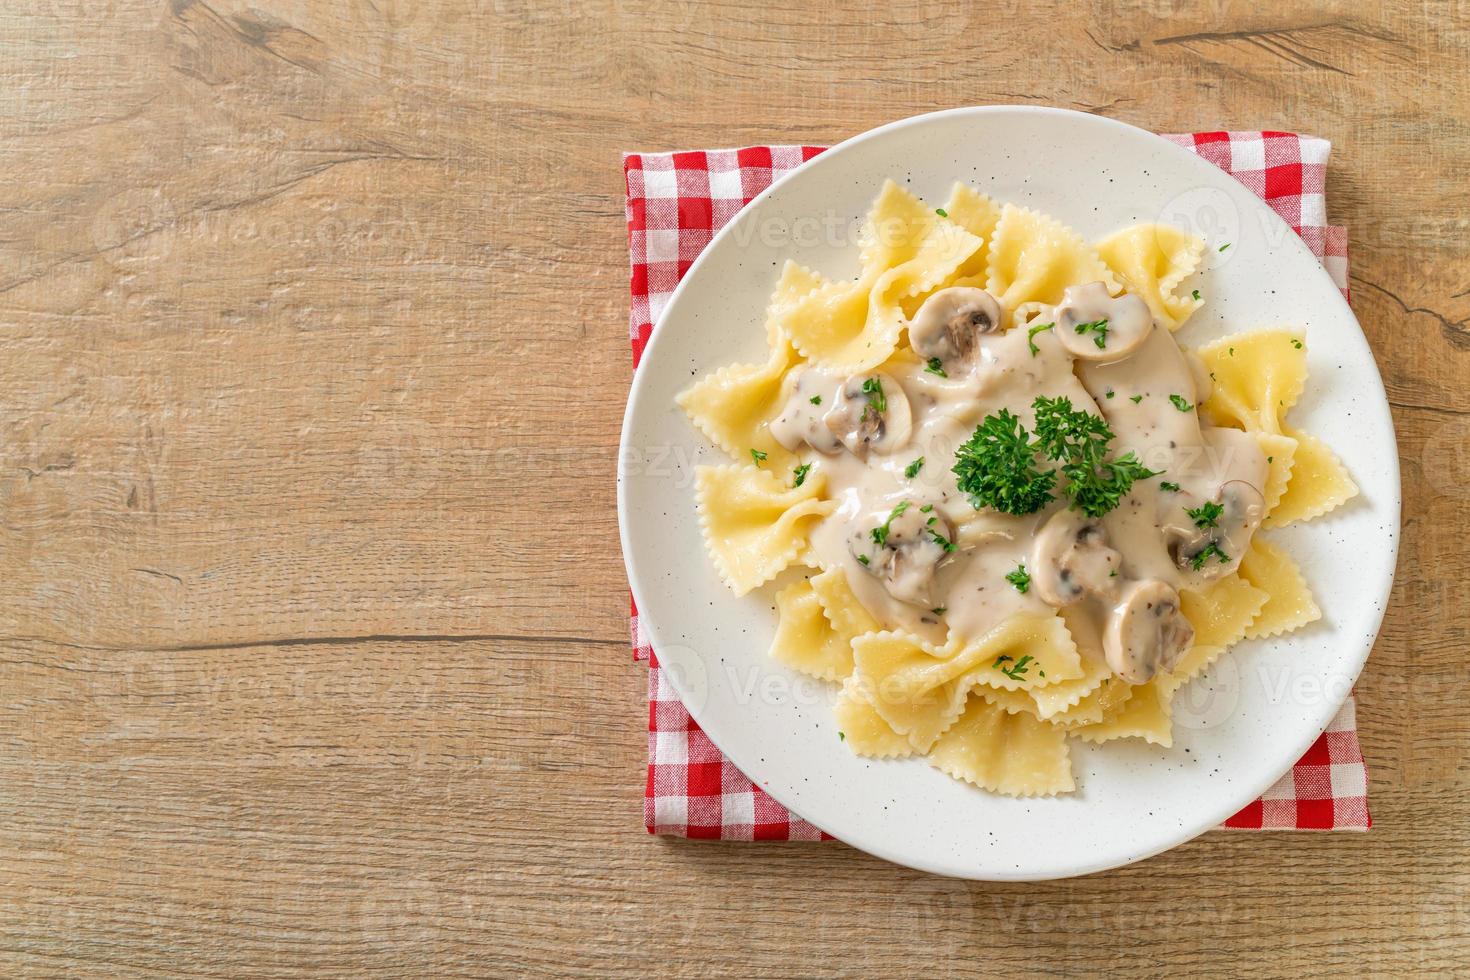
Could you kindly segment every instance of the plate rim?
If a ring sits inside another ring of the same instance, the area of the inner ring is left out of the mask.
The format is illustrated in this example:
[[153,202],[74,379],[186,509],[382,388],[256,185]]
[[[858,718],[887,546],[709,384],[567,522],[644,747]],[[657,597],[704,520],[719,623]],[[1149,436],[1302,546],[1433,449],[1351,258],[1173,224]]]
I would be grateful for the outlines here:
[[[842,140],[788,172],[745,204],[709,241],[676,286],[654,326],[639,362],[651,356],[667,332],[658,329],[719,244],[732,234],[743,218],[752,221],[758,206],[788,182],[838,153],[899,130],[950,117],[1012,114],[1068,117],[1143,136],[1195,166],[1236,179],[1204,158],[1151,131],[1107,117],[1051,106],[999,104],[950,108],[901,118]],[[1372,633],[1352,665],[1350,681],[1341,697],[1323,697],[1314,721],[1289,757],[1286,767],[1263,781],[1243,783],[1251,792],[1238,794],[1248,805],[1293,768],[1347,701],[1381,633],[1396,572],[1402,529],[1402,481],[1397,451],[1387,460],[1393,495],[1380,503],[1389,518],[1387,572],[1377,591],[1377,614]],[[881,836],[836,837],[844,843],[895,864],[943,876],[975,880],[1012,881],[1044,881],[1087,875],[1136,863],[1188,842],[1213,829],[1241,808],[1237,805],[1215,808],[1190,823],[1182,834],[1166,835],[1164,843],[1121,858],[1108,858],[1053,873],[970,873],[894,852]],[[630,590],[639,611],[639,630],[651,649],[658,649],[660,628],[641,600],[634,548],[629,540],[629,482],[623,478],[622,467],[634,421],[651,382],[651,373],[634,369],[619,438],[617,482],[619,537]],[[1379,384],[1370,408],[1380,417],[1396,450],[1397,434],[1377,360],[1354,312],[1322,264],[1292,227],[1268,205],[1242,185],[1257,209],[1291,234],[1279,238],[1287,249],[1299,249],[1331,287],[1339,315],[1346,314],[1362,344],[1367,366]],[[710,732],[696,711],[688,708],[689,698],[674,670],[664,674],[697,724],[720,752],[749,777],[751,771]],[[833,835],[781,794],[762,785],[761,789],[792,813]]]

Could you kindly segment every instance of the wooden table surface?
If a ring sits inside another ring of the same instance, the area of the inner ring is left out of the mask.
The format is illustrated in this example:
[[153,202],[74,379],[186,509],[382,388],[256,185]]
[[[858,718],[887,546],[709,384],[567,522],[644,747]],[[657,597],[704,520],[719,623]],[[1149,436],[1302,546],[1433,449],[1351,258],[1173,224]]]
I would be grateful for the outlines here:
[[[1470,725],[1465,707],[1470,626],[1470,10],[1464,3],[1184,4],[998,4],[968,13],[949,3],[851,4],[494,0],[35,0],[0,12],[0,516],[0,975],[639,975],[1282,974],[1296,977],[1470,971]],[[1358,692],[1376,827],[1368,834],[1211,835],[1113,873],[1035,886],[968,884],[914,874],[836,844],[746,845],[652,839],[643,830],[645,671],[628,660],[627,601],[614,509],[615,450],[629,377],[621,150],[832,141],[931,108],[987,103],[1051,104],[1100,113],[1153,129],[1290,128],[1331,138],[1330,218],[1351,228],[1353,302],[1383,371],[1399,436],[1405,498],[1403,548],[1392,606]]]

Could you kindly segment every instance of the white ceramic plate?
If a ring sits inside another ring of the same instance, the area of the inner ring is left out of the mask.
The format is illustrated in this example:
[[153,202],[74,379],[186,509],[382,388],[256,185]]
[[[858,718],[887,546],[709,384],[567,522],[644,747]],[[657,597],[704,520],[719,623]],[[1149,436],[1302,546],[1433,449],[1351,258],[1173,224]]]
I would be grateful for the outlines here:
[[[938,112],[883,126],[831,149],[772,186],[717,235],[687,274],[658,323],[630,394],[621,441],[618,503],[624,553],[643,628],[695,719],[737,766],[788,808],[851,845],[911,867],[968,878],[1034,880],[1089,873],[1151,856],[1215,826],[1266,790],[1310,745],[1344,701],[1374,642],[1390,589],[1399,532],[1400,485],[1392,421],[1374,358],[1350,309],[1316,259],[1270,208],[1218,168],[1148,132],[1104,118],[1035,107],[986,107]],[[1245,642],[1176,698],[1173,749],[1126,740],[1093,747],[1071,742],[1079,791],[1059,798],[1013,799],[990,795],[933,770],[923,760],[871,761],[857,757],[839,740],[828,686],[802,679],[766,656],[776,621],[770,586],[738,600],[720,583],[701,541],[692,486],[694,465],[724,459],[689,423],[673,398],[697,377],[724,364],[765,360],[763,313],[781,264],[790,256],[832,277],[852,277],[857,267],[854,229],[889,176],[936,205],[958,178],[997,198],[1048,212],[1092,240],[1134,222],[1159,220],[1192,227],[1211,242],[1198,284],[1207,301],[1180,334],[1188,347],[1240,329],[1291,323],[1307,330],[1311,378],[1292,422],[1327,440],[1360,485],[1362,495],[1326,518],[1271,533],[1298,561],[1323,610],[1323,620],[1282,640]]]

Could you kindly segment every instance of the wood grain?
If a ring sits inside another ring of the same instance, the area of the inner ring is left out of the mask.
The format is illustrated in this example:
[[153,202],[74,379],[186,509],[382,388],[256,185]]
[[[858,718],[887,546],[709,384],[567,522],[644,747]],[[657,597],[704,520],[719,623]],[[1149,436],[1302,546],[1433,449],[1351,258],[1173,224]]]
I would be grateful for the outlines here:
[[[1463,706],[1470,633],[1470,182],[1470,10],[1462,3],[1092,4],[774,3],[314,0],[39,0],[0,12],[0,704],[0,973],[11,976],[950,975],[990,974],[1445,975],[1470,971],[1470,726]],[[1398,426],[1405,489],[1403,550],[1393,604],[1358,693],[1376,826],[1368,835],[1209,835],[1140,866],[1032,887],[967,884],[912,874],[834,844],[750,846],[655,840],[642,831],[643,676],[626,652],[626,601],[613,508],[615,447],[628,378],[620,150],[834,140],[918,111],[972,103],[1054,103],[1161,130],[1286,127],[1333,139],[1329,214],[1351,228],[1354,304],[1380,361]]]

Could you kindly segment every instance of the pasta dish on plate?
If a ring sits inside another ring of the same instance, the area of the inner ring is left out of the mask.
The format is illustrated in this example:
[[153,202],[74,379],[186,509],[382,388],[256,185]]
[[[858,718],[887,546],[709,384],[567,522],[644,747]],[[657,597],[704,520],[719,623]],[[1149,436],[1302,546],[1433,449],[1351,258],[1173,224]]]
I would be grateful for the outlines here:
[[768,360],[718,369],[679,395],[679,405],[731,462],[696,470],[696,503],[713,565],[737,596],[774,582],[778,623],[770,655],[789,668],[835,684],[839,736],[854,753],[875,758],[918,756],[955,778],[1007,795],[1050,795],[1074,790],[1068,742],[1132,738],[1171,744],[1170,699],[1235,642],[1293,631],[1321,617],[1297,565],[1264,531],[1328,513],[1358,491],[1331,450],[1286,421],[1306,382],[1306,343],[1302,332],[1281,326],[1238,333],[1188,351],[1174,334],[1206,299],[1193,284],[1207,245],[1167,224],[1134,224],[1092,245],[1057,220],[956,185],[944,207],[930,207],[889,180],[867,216],[856,278],[833,281],[788,260],[765,315]]

